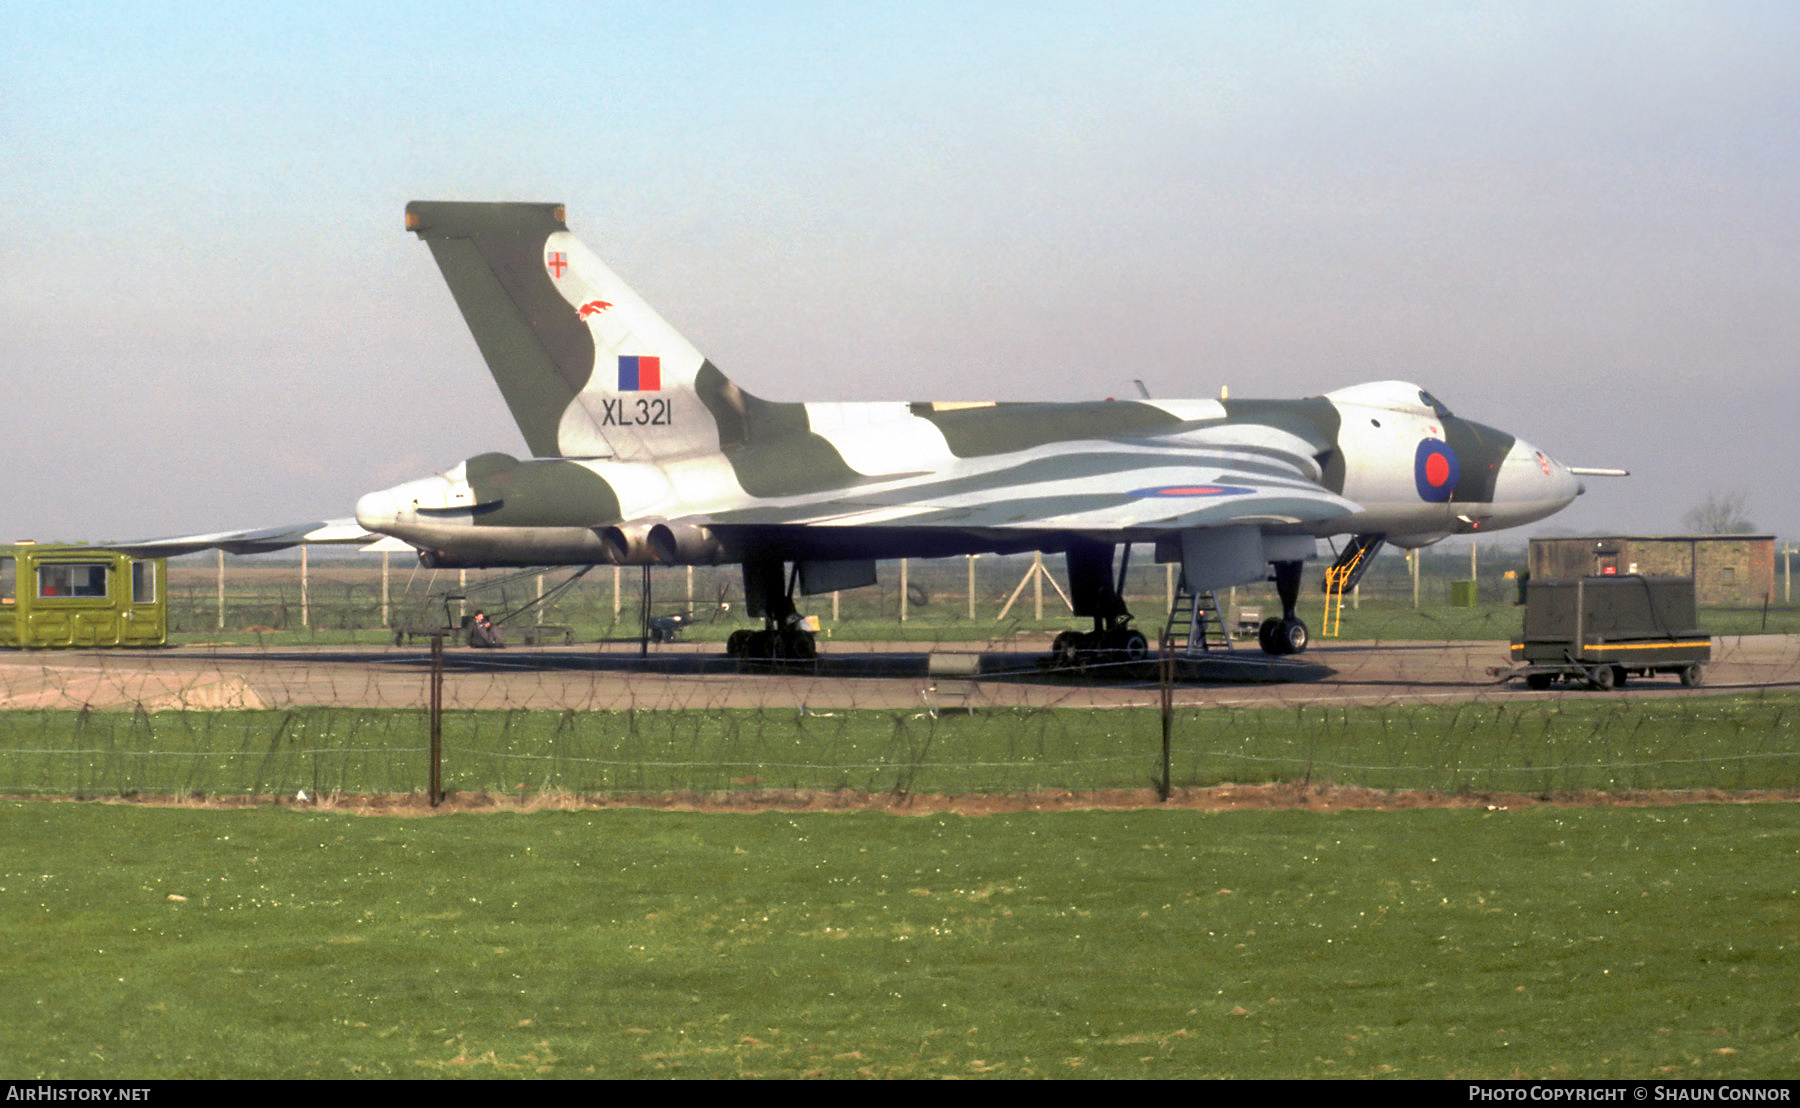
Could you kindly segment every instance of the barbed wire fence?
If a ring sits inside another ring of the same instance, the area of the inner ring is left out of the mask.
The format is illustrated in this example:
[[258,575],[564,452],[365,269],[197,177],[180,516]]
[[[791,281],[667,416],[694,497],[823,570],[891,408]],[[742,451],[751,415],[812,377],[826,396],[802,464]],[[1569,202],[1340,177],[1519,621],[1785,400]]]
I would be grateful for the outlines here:
[[[1426,576],[1419,608],[1406,572],[1373,573],[1344,617],[1346,635],[1290,659],[1266,659],[1251,642],[1181,663],[1171,683],[1166,717],[1156,660],[1049,666],[1050,635],[1078,623],[1047,587],[1040,620],[1028,559],[944,560],[883,567],[882,587],[806,599],[822,625],[818,662],[779,664],[728,660],[723,639],[745,623],[735,567],[654,570],[646,602],[639,570],[601,567],[554,596],[561,574],[400,571],[316,559],[302,591],[291,565],[232,561],[221,589],[206,557],[171,567],[170,620],[178,646],[150,651],[26,651],[0,655],[0,794],[18,796],[322,797],[430,793],[431,633],[447,634],[442,676],[442,787],[450,793],[607,798],[1086,793],[1156,789],[1164,781],[1162,729],[1169,731],[1167,782],[1175,790],[1270,783],[1460,793],[1800,790],[1800,644],[1791,607],[1770,610],[1705,615],[1744,631],[1719,637],[1709,687],[1689,691],[1665,679],[1609,692],[1528,692],[1499,678],[1520,613],[1499,570],[1479,581],[1472,608],[1448,607],[1454,570]],[[1126,596],[1151,641],[1159,639],[1169,571],[1149,564],[1132,570]],[[501,616],[505,650],[470,649],[461,620],[479,607]],[[931,660],[942,655],[980,656],[975,672],[943,677]],[[646,618],[678,617],[668,642],[643,642]],[[1227,604],[1278,611],[1271,593],[1246,588]]]

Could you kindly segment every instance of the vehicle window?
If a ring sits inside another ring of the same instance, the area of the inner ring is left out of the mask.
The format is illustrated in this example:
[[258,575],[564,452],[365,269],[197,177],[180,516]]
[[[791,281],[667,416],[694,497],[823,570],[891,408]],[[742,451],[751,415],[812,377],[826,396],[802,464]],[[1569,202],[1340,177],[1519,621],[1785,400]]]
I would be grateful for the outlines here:
[[14,584],[16,568],[16,559],[11,556],[0,557],[0,604],[10,604],[14,602]]
[[156,602],[156,563],[152,562],[132,562],[133,604],[150,604]]
[[108,595],[107,580],[109,567],[104,563],[63,563],[38,566],[38,593],[39,598],[104,598]]

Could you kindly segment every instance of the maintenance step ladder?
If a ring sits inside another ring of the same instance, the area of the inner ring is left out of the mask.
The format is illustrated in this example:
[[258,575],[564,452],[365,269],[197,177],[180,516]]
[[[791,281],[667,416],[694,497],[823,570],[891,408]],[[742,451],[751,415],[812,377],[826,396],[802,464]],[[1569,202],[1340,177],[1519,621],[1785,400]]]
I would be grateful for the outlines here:
[[1232,640],[1215,594],[1210,591],[1194,595],[1182,580],[1178,585],[1165,630],[1165,640],[1172,642],[1182,654],[1193,655],[1214,649],[1233,650]]

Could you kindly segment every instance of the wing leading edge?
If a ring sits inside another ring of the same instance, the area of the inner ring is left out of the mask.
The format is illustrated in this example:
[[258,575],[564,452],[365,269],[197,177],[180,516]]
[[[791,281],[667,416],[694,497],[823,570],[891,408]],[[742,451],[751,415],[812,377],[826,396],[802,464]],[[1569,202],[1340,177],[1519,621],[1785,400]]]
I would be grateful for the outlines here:
[[259,529],[220,532],[118,543],[103,544],[105,549],[118,550],[136,557],[175,557],[207,549],[218,549],[235,554],[269,553],[299,545],[330,544],[368,544],[392,540],[364,529],[353,518],[302,523]]

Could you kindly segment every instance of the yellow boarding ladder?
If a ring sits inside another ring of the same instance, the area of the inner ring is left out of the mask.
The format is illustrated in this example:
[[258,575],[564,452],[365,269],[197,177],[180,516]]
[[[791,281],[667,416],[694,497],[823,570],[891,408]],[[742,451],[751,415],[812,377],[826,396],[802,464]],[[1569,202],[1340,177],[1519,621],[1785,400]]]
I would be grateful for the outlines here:
[[1355,535],[1334,564],[1325,570],[1325,609],[1321,632],[1323,637],[1337,637],[1341,629],[1341,611],[1345,592],[1353,589],[1367,568],[1367,563],[1386,541],[1382,535]]

